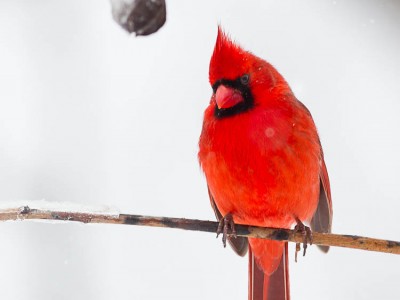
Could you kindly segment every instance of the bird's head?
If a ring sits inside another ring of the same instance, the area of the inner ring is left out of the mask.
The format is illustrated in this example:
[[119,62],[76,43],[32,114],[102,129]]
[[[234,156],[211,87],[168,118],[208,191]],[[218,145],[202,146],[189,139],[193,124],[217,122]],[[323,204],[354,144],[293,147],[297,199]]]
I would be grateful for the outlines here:
[[276,92],[283,93],[292,92],[283,78],[272,65],[262,59],[243,49],[235,43],[218,26],[218,34],[213,54],[210,62],[209,73],[209,80],[213,90],[213,95],[210,103],[215,105],[215,116],[219,118],[235,115],[249,110],[256,106],[268,104],[269,96]]

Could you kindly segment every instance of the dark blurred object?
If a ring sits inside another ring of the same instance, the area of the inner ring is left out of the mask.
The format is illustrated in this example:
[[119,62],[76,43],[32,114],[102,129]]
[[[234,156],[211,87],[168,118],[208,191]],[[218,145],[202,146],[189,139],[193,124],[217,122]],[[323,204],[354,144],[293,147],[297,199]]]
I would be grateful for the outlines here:
[[166,7],[165,0],[110,0],[112,7],[112,14],[115,21],[126,30],[130,33],[134,32],[136,36],[143,35],[149,35],[155,32],[164,25],[166,18]]

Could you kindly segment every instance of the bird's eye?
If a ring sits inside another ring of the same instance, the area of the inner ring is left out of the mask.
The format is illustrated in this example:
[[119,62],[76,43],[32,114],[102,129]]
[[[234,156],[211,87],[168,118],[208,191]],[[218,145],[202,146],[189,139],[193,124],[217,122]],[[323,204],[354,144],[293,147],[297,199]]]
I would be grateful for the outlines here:
[[244,75],[240,77],[240,81],[243,85],[247,85],[249,82],[249,76],[248,74],[244,74]]

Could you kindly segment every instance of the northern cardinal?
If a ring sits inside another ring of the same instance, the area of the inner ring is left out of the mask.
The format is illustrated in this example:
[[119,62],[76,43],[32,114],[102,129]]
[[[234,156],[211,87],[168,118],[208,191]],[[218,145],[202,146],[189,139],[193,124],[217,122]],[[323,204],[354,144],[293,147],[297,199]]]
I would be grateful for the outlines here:
[[[290,229],[293,224],[297,224],[295,228],[309,235],[311,230],[302,223],[310,222],[312,230],[320,232],[331,232],[332,205],[328,175],[318,134],[310,112],[294,95],[284,78],[272,65],[235,44],[219,27],[218,34],[209,69],[209,79],[213,92],[210,102],[204,113],[204,120],[199,143],[199,162],[206,176],[211,204],[221,225],[220,231],[224,232],[223,241],[236,224],[243,224]],[[228,240],[233,249],[242,256],[249,250],[249,299],[253,300],[290,299],[288,274],[287,243],[261,239],[228,236]],[[329,247],[320,247],[326,253]]]

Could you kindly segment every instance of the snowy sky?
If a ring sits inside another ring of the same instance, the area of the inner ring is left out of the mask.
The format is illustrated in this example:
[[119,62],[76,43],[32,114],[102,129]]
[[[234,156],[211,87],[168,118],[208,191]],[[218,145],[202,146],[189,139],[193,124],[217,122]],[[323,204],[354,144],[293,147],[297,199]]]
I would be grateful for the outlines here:
[[[393,1],[167,1],[167,23],[157,34],[142,38],[129,37],[112,19],[109,1],[94,0],[44,1],[0,0],[0,202],[27,200],[67,201],[89,205],[108,205],[126,213],[206,219],[215,219],[207,195],[205,180],[197,163],[197,143],[201,128],[202,115],[211,94],[208,78],[208,65],[219,23],[240,45],[271,62],[285,77],[298,97],[311,111],[319,130],[331,179],[334,208],[333,232],[400,240],[399,212],[400,124],[400,3]],[[247,259],[238,257],[211,234],[126,226],[10,222],[0,224],[0,283],[3,299],[247,299]],[[311,246],[307,256],[295,264],[293,252],[290,268],[292,299],[395,299],[399,294],[400,260],[398,256],[335,248],[326,256]]]

